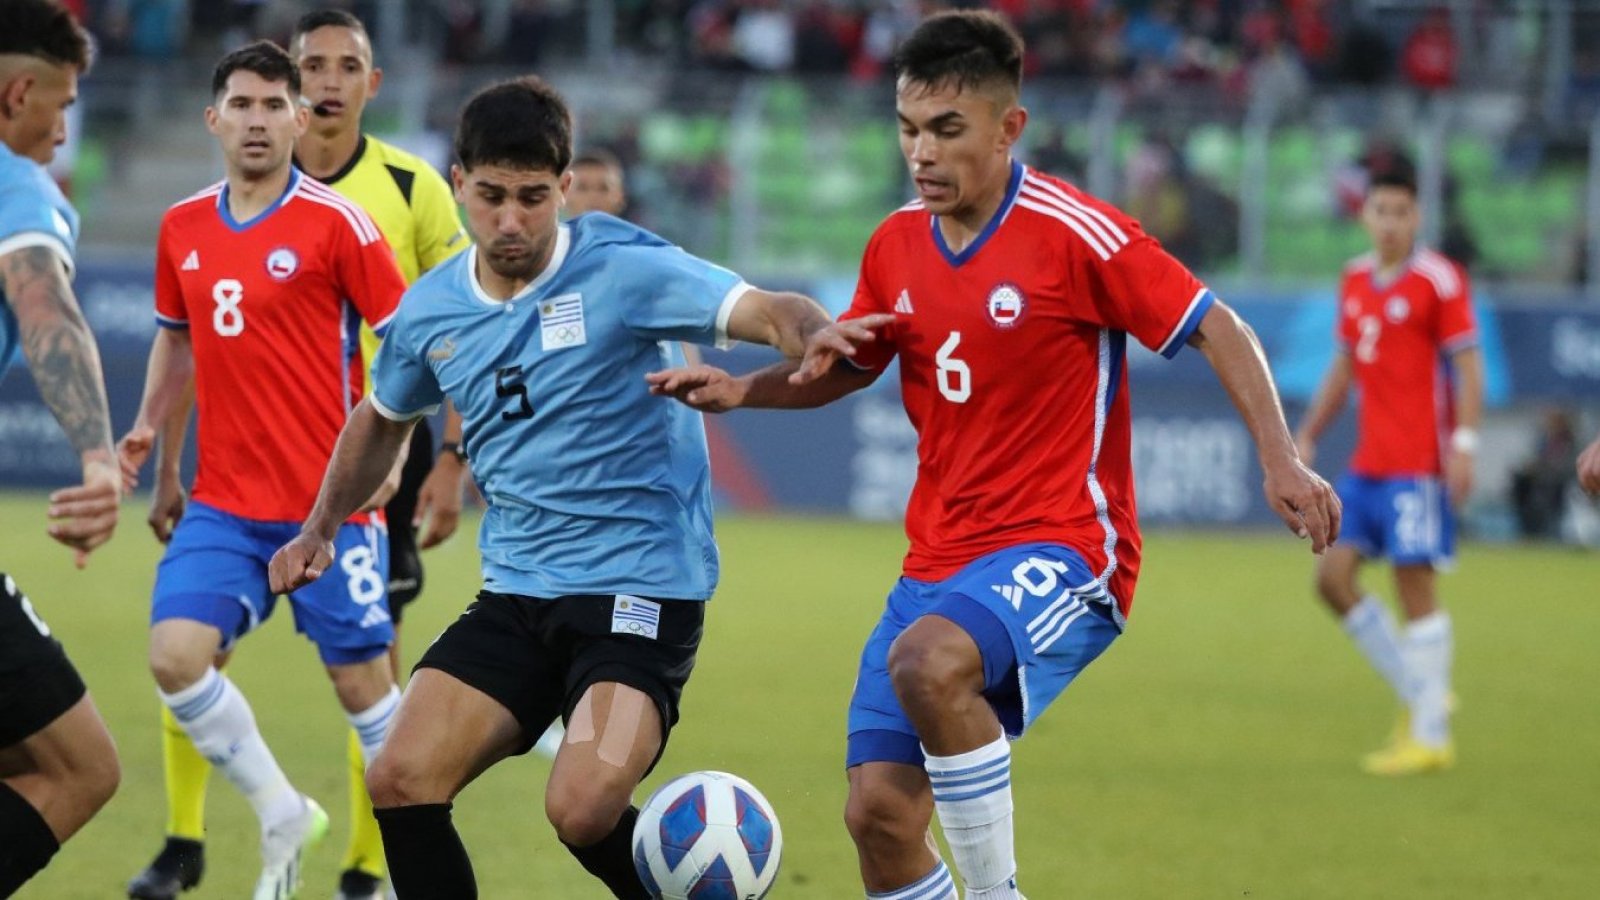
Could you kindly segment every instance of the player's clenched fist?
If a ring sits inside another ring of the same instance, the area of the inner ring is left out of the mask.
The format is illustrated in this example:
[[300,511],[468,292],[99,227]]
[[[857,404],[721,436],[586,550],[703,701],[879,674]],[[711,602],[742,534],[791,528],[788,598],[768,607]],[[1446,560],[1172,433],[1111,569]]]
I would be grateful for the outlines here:
[[302,533],[278,550],[269,562],[269,582],[271,591],[275,594],[288,593],[317,579],[333,562],[334,546],[333,542],[312,534]]
[[116,450],[122,479],[123,491],[131,491],[138,486],[138,473],[148,458],[154,446],[156,435],[154,429],[147,425],[135,425],[117,444]]

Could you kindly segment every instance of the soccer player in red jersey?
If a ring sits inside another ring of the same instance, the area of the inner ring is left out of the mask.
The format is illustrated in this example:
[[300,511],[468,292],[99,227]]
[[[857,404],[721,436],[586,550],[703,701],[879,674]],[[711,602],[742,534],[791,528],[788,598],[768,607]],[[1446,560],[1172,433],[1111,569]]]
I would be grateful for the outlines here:
[[[1339,295],[1337,354],[1296,435],[1302,457],[1310,461],[1317,438],[1341,412],[1353,382],[1360,391],[1357,447],[1337,491],[1348,514],[1344,541],[1318,562],[1317,589],[1358,647],[1399,696],[1406,712],[1387,746],[1363,758],[1363,769],[1378,775],[1402,775],[1448,768],[1455,761],[1449,723],[1452,622],[1435,597],[1435,571],[1454,562],[1453,506],[1463,502],[1470,491],[1482,403],[1483,375],[1466,274],[1450,260],[1415,243],[1420,220],[1414,177],[1407,170],[1375,174],[1361,214],[1375,250],[1347,265]],[[1362,594],[1357,577],[1362,561],[1385,557],[1392,561],[1397,592],[1408,623],[1400,633],[1377,597]]]
[[849,715],[847,824],[854,839],[869,898],[952,900],[955,881],[926,835],[936,810],[970,900],[1017,898],[1008,746],[1121,631],[1131,604],[1141,555],[1130,458],[1130,413],[1124,356],[1127,334],[1166,356],[1193,345],[1207,357],[1238,408],[1258,447],[1268,502],[1320,554],[1338,534],[1339,505],[1330,487],[1299,461],[1261,351],[1250,329],[1126,215],[1068,184],[1013,161],[1011,152],[1029,117],[1019,103],[1023,43],[1005,19],[986,11],[930,16],[902,44],[895,61],[901,145],[919,196],[882,223],[865,250],[855,301],[844,317],[878,329],[842,366],[837,354],[819,352],[736,379],[705,365],[654,374],[653,387],[701,409],[818,406],[872,383],[898,355],[903,401],[919,437],[919,472],[905,521],[911,547],[880,624],[867,642]]
[[[383,332],[405,287],[391,249],[372,221],[356,204],[291,168],[289,155],[309,116],[299,103],[299,71],[283,49],[264,40],[228,54],[215,69],[207,126],[220,139],[226,163],[226,180],[173,206],[162,221],[157,258],[156,315],[161,327],[152,349],[143,402],[134,427],[119,445],[125,479],[133,479],[193,378],[198,404],[199,463],[193,493],[158,569],[153,601],[150,660],[162,699],[199,751],[247,795],[261,822],[264,865],[255,896],[269,898],[294,895],[301,850],[327,830],[327,815],[291,785],[267,748],[242,693],[213,665],[216,657],[271,614],[276,598],[268,589],[265,564],[309,512],[339,431],[366,387],[357,345],[360,320]],[[387,549],[380,518],[363,510],[339,529],[337,575],[289,594],[297,629],[314,642],[369,761],[381,743],[400,696],[386,655],[394,634],[386,599]]]

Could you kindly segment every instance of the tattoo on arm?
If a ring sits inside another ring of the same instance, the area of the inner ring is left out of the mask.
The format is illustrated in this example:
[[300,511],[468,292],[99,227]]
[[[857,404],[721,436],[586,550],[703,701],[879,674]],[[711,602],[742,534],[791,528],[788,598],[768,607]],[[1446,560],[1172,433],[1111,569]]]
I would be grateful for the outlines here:
[[30,246],[0,257],[0,271],[6,298],[19,322],[22,346],[40,394],[60,424],[72,446],[81,454],[111,447],[111,432],[104,380],[96,344],[69,284],[59,257],[47,248]]

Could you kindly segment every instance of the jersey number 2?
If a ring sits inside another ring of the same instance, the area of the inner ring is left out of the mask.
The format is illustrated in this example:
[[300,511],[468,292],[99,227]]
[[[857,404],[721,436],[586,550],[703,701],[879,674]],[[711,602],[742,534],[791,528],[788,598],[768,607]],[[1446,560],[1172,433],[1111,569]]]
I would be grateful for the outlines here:
[[502,421],[513,421],[531,418],[534,411],[528,398],[526,385],[521,380],[523,366],[517,365],[501,368],[496,371],[496,393],[500,398],[517,398],[517,408],[512,410],[504,410],[501,415]]

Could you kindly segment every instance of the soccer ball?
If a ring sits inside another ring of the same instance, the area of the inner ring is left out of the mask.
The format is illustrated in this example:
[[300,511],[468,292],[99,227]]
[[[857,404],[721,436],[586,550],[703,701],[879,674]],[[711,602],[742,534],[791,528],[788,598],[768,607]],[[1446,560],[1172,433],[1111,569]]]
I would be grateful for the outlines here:
[[650,896],[664,900],[760,900],[771,890],[779,870],[782,838],[777,816],[763,795],[752,784],[734,775],[710,770],[679,776],[657,789],[641,810],[633,832],[634,864]]

